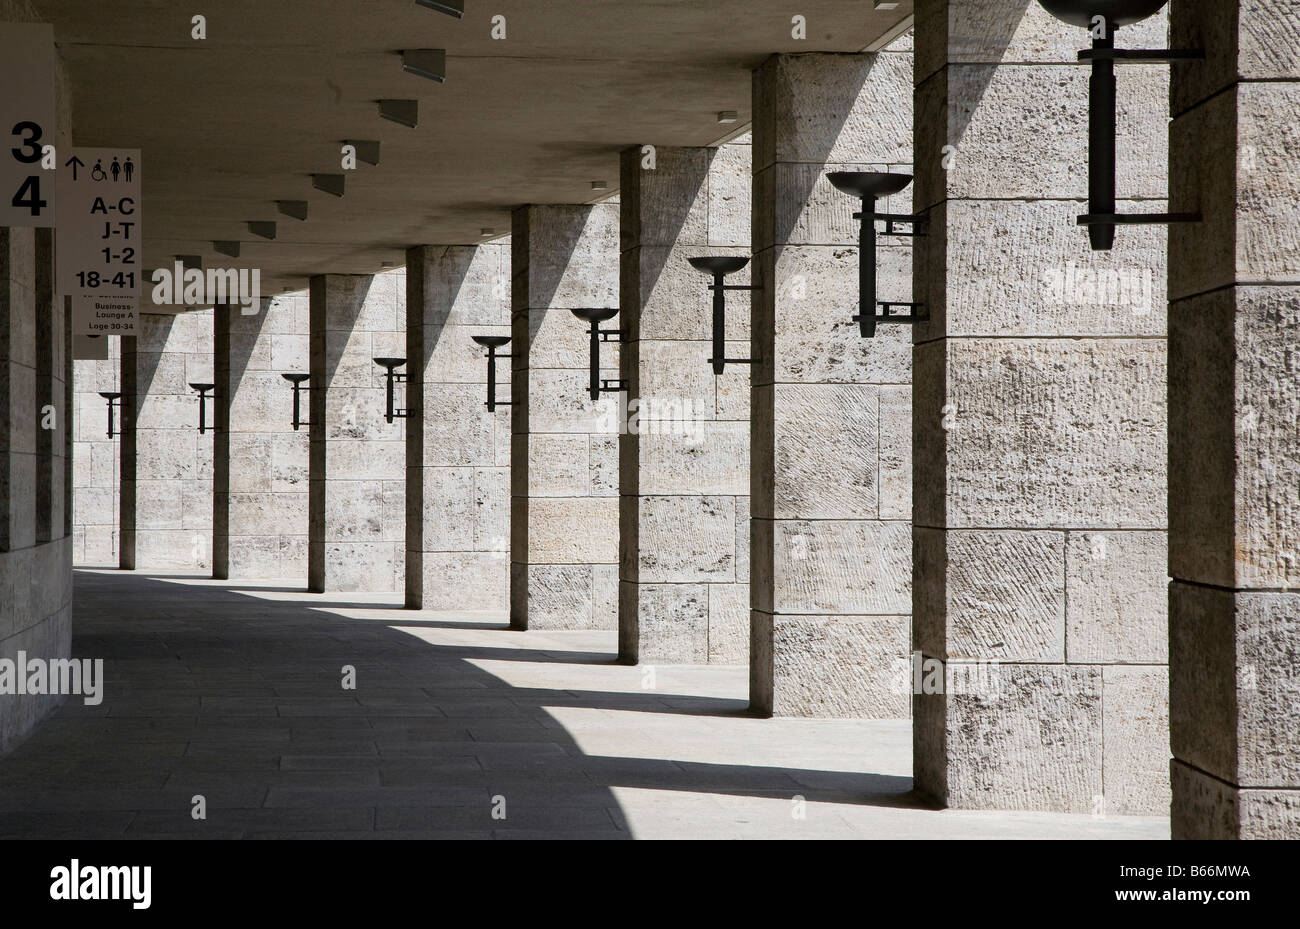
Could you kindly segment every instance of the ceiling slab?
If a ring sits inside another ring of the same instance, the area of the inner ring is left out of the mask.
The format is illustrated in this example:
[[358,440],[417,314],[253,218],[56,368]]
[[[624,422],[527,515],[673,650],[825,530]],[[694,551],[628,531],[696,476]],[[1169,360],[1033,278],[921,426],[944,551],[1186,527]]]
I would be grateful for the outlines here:
[[[421,8],[411,0],[216,0],[202,4],[208,39],[191,39],[194,4],[155,0],[34,0],[39,12],[51,23],[74,93],[73,137],[78,146],[140,147],[144,152],[145,267],[170,266],[175,254],[200,254],[207,266],[262,268],[264,293],[301,288],[312,273],[371,273],[401,262],[408,245],[479,243],[483,227],[508,233],[511,210],[524,203],[590,203],[593,180],[618,186],[618,152],[631,145],[708,145],[727,133],[716,113],[733,109],[742,123],[750,118],[750,71],[773,52],[858,51],[887,35],[912,14],[911,1],[880,13],[866,0],[761,0],[468,0],[463,20]],[[446,82],[441,84],[401,71],[402,49],[446,48]],[[348,139],[379,140],[381,163],[341,172],[341,145]],[[420,124],[411,130],[379,117],[378,99],[418,99]],[[312,189],[312,173],[346,173],[346,194],[341,200]],[[278,214],[276,200],[307,200],[311,213],[303,223]],[[247,230],[249,221],[277,221],[277,240],[261,240]],[[213,240],[243,242],[238,261],[215,253]],[[807,40],[793,39],[791,16],[806,17]],[[492,16],[505,16],[506,39],[492,39]]]

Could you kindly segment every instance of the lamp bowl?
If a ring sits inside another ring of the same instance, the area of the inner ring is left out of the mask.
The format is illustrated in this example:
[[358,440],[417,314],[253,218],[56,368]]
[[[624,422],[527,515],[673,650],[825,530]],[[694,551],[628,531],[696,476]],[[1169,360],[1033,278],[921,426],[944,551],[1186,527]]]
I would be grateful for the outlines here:
[[377,364],[389,370],[407,363],[405,358],[382,357],[377,357],[373,359]]
[[580,319],[593,323],[597,323],[606,321],[618,314],[620,308],[614,307],[606,307],[592,308],[575,308],[570,311]]
[[727,275],[740,270],[748,264],[750,259],[746,257],[732,256],[706,256],[702,257],[693,257],[688,259],[691,266],[701,271],[714,275]]
[[1165,6],[1168,0],[1038,0],[1042,7],[1059,20],[1078,27],[1091,28],[1093,16],[1103,16],[1114,26],[1124,26],[1149,18]]
[[290,373],[282,373],[282,377],[286,380],[295,384],[299,384],[307,381],[311,376],[307,373],[301,373],[294,372]]
[[911,183],[913,176],[909,174],[881,172],[830,172],[826,176],[836,188],[843,192],[863,199],[883,197],[900,192]]
[[498,335],[473,335],[471,337],[474,342],[485,347],[500,347],[506,345],[511,341],[511,337]]

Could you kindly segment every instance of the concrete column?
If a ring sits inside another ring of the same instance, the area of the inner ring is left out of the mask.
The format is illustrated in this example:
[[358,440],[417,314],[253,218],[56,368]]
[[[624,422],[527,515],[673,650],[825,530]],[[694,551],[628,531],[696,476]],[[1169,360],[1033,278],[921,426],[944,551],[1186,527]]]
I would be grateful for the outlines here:
[[[621,170],[621,320],[629,336],[620,356],[621,376],[628,384],[628,422],[620,424],[620,519],[619,654],[625,662],[744,663],[748,655],[749,481],[749,367],[730,365],[719,378],[712,371],[711,279],[686,263],[692,255],[749,255],[751,146],[745,142],[714,148],[656,148],[652,166],[639,147],[624,151]],[[727,357],[749,358],[749,293],[728,292]],[[750,280],[747,272],[729,278],[729,284]]]
[[[137,358],[138,336],[124,336],[119,339],[120,346],[119,371],[120,398],[118,411],[117,462],[118,565],[121,570],[133,570],[136,565],[136,478],[137,444],[136,427],[138,402],[137,393]],[[143,313],[138,321],[141,328],[145,325]]]
[[0,330],[0,503],[0,552],[30,548],[36,541],[37,458],[36,454],[37,402],[37,268],[36,230],[0,227],[0,284],[3,288],[3,323]]
[[[308,585],[313,592],[345,590],[393,591],[402,589],[404,565],[405,432],[403,419],[385,422],[386,394],[384,370],[373,361],[375,357],[405,357],[405,287],[402,272],[377,275],[325,275],[310,279],[310,423]],[[395,409],[407,407],[405,384],[395,387]]]
[[[752,483],[751,705],[763,714],[788,716],[907,717],[909,701],[894,683],[908,649],[910,599],[909,481],[910,334],[904,326],[881,326],[873,340],[862,339],[853,317],[858,311],[857,203],[835,190],[825,178],[827,170],[911,170],[910,52],[903,50],[864,55],[817,54],[773,56],[754,75],[753,275],[760,286],[753,300]],[[893,243],[879,249],[881,299],[909,300],[908,248]],[[906,196],[879,204],[893,213],[910,211]]]
[[1300,3],[1181,0],[1171,6],[1172,45],[1206,49],[1207,62],[1174,67],[1172,81],[1171,208],[1202,211],[1204,222],[1172,229],[1169,254],[1170,709],[1173,838],[1300,838],[1300,547],[1300,507],[1296,491],[1300,472],[1300,300],[1300,123]]
[[36,541],[45,543],[68,535],[66,479],[69,472],[66,441],[70,428],[70,385],[66,377],[70,364],[69,342],[64,299],[54,297],[54,237],[51,229],[39,229],[35,231],[36,259],[35,293],[36,301],[35,364],[36,520]]
[[[309,301],[305,291],[263,301],[258,313],[244,315],[238,305],[214,307],[216,397],[215,414],[218,430],[214,437],[214,488],[213,573],[216,578],[293,578],[307,575],[309,426],[292,429],[292,387],[280,374],[308,371],[308,331]],[[301,419],[308,420],[309,394],[302,394]]]
[[[608,201],[595,206],[561,205],[527,206],[514,211],[512,239],[512,358],[511,545],[510,613],[513,628],[616,628],[618,560],[617,394],[605,394],[595,403],[588,396],[588,327],[571,313],[570,308],[618,306],[618,202]],[[601,378],[619,379],[619,343],[601,343]],[[619,316],[602,326],[617,329]]]
[[[914,331],[914,647],[943,670],[914,697],[915,786],[951,807],[1157,814],[1167,809],[1166,639],[1165,227],[1120,226],[1113,252],[1093,252],[1075,217],[1086,211],[1088,71],[1071,62],[1089,40],[1087,31],[1061,24],[1034,3],[991,5],[981,0],[922,0],[915,15],[916,206],[928,217],[929,236],[916,240],[915,294],[929,306],[931,320]],[[1161,65],[1125,65],[1119,76],[1118,188],[1120,212],[1164,212],[1168,69]],[[1119,46],[1164,48],[1166,24],[1160,17],[1119,31]]]
[[[419,399],[407,424],[406,606],[417,609],[506,611],[509,601],[508,533],[509,527],[510,406],[502,405],[490,414],[486,409],[487,367],[483,349],[472,341],[472,335],[510,335],[510,244],[500,242],[477,246],[421,246],[407,250],[407,318],[408,396]],[[510,360],[497,364],[497,398],[505,405],[510,397]]]
[[[20,653],[47,660],[66,657],[70,649],[71,539],[63,530],[61,491],[66,463],[60,452],[63,430],[42,430],[42,408],[54,400],[59,421],[65,416],[58,383],[65,377],[61,344],[62,314],[54,321],[49,280],[53,266],[48,231],[0,227],[0,503],[0,658],[14,662]],[[7,695],[0,699],[0,754],[23,737],[63,699],[58,696]]]
[[[137,337],[122,337],[122,378],[120,514],[121,536],[119,563],[122,568],[189,572],[211,570],[213,433],[198,433],[199,399],[189,383],[213,383],[212,310],[167,314],[140,314]],[[210,426],[213,413],[210,399],[207,413]]]

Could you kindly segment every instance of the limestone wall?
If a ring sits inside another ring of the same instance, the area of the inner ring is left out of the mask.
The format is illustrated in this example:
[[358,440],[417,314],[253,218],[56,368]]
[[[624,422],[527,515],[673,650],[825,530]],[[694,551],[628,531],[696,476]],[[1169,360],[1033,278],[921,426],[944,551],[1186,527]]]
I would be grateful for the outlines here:
[[[74,372],[73,519],[73,558],[76,565],[117,567],[119,559],[119,533],[120,435],[108,438],[108,405],[99,392],[120,392],[121,339],[107,336],[108,360],[74,360]],[[121,425],[120,413],[114,412],[114,433],[119,432]]]
[[[243,314],[238,307],[216,308],[214,316],[218,394],[216,404],[219,430],[214,440],[219,451],[214,468],[214,576],[228,578],[305,578],[307,569],[309,426],[292,429],[293,388],[281,374],[308,371],[309,298],[304,290],[263,301],[258,314]],[[309,392],[300,392],[300,419],[307,421],[309,409]]]
[[[408,368],[412,373],[410,396],[423,398],[407,427],[407,520],[406,605],[436,610],[507,610],[509,601],[510,421],[511,357],[497,362],[497,400],[503,404],[491,413],[486,408],[487,366],[484,349],[471,340],[474,335],[510,335],[510,241],[506,240],[478,246],[425,246],[408,250]],[[510,355],[511,345],[499,350]]]
[[[614,628],[617,622],[618,500],[616,394],[603,394],[594,402],[587,393],[589,355],[587,327],[569,311],[576,307],[618,307],[618,202],[608,201],[595,206],[526,206],[514,212],[512,239],[512,328],[511,573],[511,623],[520,628]],[[619,343],[601,343],[601,378],[618,380]],[[611,330],[621,325],[617,317],[601,326]]]
[[[213,383],[212,313],[210,309],[174,314],[140,314],[136,336],[121,338],[122,400],[120,543],[122,566],[143,570],[208,573],[212,566],[212,473],[214,432],[199,433],[199,398],[190,383]],[[207,425],[215,422],[212,399],[207,400]]]
[[[639,146],[624,151],[621,175],[621,320],[629,335],[621,356],[621,376],[628,382],[629,414],[620,424],[620,656],[642,662],[744,663],[749,647],[749,366],[733,363],[718,377],[711,366],[713,336],[711,278],[688,264],[689,256],[749,255],[752,151],[748,136],[718,148],[657,148],[652,166]],[[748,291],[727,293],[726,357],[750,358]],[[750,281],[747,271],[728,278],[731,284]]]
[[[391,591],[403,589],[405,561],[405,419],[385,422],[386,398],[384,369],[375,363],[375,357],[406,357],[406,301],[405,268],[376,275],[328,275],[312,278],[310,292],[310,414],[308,583],[311,590],[358,590]],[[406,409],[408,392],[403,384],[395,387],[395,409]]]

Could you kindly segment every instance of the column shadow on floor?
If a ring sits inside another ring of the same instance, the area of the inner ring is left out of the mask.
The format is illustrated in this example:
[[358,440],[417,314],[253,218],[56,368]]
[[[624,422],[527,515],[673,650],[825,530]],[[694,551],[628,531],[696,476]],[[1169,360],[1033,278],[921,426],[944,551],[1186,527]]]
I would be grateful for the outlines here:
[[[297,837],[326,838],[632,838],[615,788],[816,801],[889,807],[914,806],[910,778],[860,773],[587,754],[547,708],[572,707],[702,716],[739,714],[739,702],[684,695],[515,687],[473,664],[477,660],[614,664],[613,655],[515,647],[489,648],[432,644],[400,630],[405,620],[349,620],[310,600],[274,601],[236,592],[237,584],[184,584],[134,574],[76,572],[73,656],[105,659],[104,702],[94,707],[73,696],[0,763],[0,838]],[[344,665],[355,669],[356,690],[343,689]],[[207,818],[194,818],[201,796]]]

